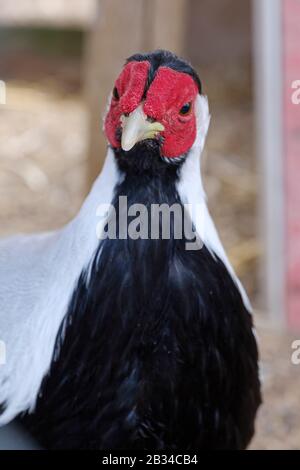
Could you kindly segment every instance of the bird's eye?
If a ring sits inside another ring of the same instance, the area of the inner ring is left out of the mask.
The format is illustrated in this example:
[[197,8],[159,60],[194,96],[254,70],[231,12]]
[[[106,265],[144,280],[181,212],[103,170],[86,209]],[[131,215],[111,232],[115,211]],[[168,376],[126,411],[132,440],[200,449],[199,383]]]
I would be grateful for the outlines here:
[[190,102],[186,103],[185,103],[180,110],[180,114],[182,115],[186,115],[190,112],[192,107],[192,103]]
[[113,90],[112,95],[113,93],[113,97],[115,100],[119,100],[119,95],[118,91],[116,87],[114,87]]

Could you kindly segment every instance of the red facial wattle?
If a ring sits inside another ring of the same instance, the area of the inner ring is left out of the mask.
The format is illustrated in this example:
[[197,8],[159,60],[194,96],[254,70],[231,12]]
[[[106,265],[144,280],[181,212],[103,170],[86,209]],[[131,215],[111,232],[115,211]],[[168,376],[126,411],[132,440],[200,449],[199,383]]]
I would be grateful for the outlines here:
[[[194,110],[194,105],[195,99],[198,93],[198,88],[191,76],[166,67],[160,67],[155,78],[148,91],[144,106],[144,110],[145,114],[162,123],[165,129],[161,134],[164,138],[164,142],[162,148],[162,155],[169,157],[175,157],[183,154],[189,150],[195,140],[196,134],[196,120]],[[186,114],[181,114],[182,107],[187,103],[191,103],[190,111]]]
[[117,138],[117,131],[120,126],[121,115],[132,112],[141,103],[150,66],[149,61],[143,61],[141,62],[129,62],[123,69],[115,84],[115,87],[119,95],[119,99],[112,97],[110,108],[106,116],[105,123],[105,129],[106,135],[111,145],[116,148],[120,147],[120,142]]
[[[143,112],[150,118],[161,123],[165,129],[160,133],[164,139],[161,148],[161,155],[168,157],[177,157],[188,151],[194,143],[196,136],[196,119],[194,109],[194,105],[198,92],[198,87],[190,75],[163,66],[159,68],[144,98],[144,92],[151,63],[147,61],[138,62],[134,61],[126,65],[116,82],[117,98],[113,96],[110,108],[105,121],[105,129],[108,140],[113,147],[120,147],[120,142],[117,136],[117,130],[120,129],[121,115],[132,113],[143,100]],[[181,112],[187,108],[189,112]]]

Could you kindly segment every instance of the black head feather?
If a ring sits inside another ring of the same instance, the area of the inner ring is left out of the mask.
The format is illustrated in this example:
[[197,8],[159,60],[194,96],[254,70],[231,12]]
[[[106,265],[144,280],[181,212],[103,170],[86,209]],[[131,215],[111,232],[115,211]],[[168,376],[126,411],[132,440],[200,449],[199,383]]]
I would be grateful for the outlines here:
[[201,95],[202,91],[202,85],[199,76],[190,63],[171,52],[166,50],[158,50],[148,53],[141,53],[135,54],[131,56],[127,59],[126,63],[134,61],[150,61],[150,69],[148,74],[148,78],[146,84],[145,94],[153,81],[158,70],[160,66],[168,67],[179,72],[185,73],[191,76],[195,82]]

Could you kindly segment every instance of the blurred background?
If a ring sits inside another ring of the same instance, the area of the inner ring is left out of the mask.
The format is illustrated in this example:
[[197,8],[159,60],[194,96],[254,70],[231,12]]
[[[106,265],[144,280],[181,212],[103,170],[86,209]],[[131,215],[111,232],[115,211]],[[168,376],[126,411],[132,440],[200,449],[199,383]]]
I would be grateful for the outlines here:
[[[298,401],[300,386],[300,368],[291,363],[291,342],[300,336],[295,300],[291,318],[281,302],[283,298],[288,312],[289,300],[300,292],[297,270],[292,280],[293,288],[289,290],[285,264],[286,251],[279,245],[285,238],[290,261],[300,243],[283,233],[283,226],[298,217],[297,206],[292,212],[292,219],[286,219],[284,181],[290,181],[285,174],[273,173],[283,166],[283,143],[277,140],[279,134],[288,139],[290,134],[299,139],[298,116],[289,116],[287,128],[280,119],[280,99],[273,87],[283,86],[285,72],[292,62],[300,80],[300,41],[296,44],[296,32],[287,39],[282,31],[291,32],[300,24],[300,10],[298,0],[125,0],[19,0],[15,2],[0,0],[0,94],[3,98],[0,107],[0,235],[54,229],[65,223],[75,215],[101,167],[105,154],[105,142],[102,132],[102,120],[107,96],[126,57],[135,52],[161,48],[169,49],[187,58],[198,71],[209,100],[212,119],[203,159],[204,181],[210,208],[229,257],[248,292],[255,309],[255,320],[259,336],[264,384],[264,403],[259,413],[256,435],[250,447],[256,449],[300,449],[300,407]],[[288,170],[295,175],[298,168],[290,156]],[[286,43],[291,59],[283,62],[278,54],[284,54]],[[293,144],[288,141],[287,153],[292,152]],[[279,62],[278,76],[273,74]],[[270,77],[270,90],[265,87]],[[268,158],[274,152],[274,160]]]

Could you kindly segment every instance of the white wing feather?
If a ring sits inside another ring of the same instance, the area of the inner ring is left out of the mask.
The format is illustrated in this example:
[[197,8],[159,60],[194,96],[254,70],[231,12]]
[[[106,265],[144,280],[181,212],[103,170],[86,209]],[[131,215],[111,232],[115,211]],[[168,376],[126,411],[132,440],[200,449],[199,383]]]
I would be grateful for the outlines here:
[[5,404],[5,410],[0,417],[0,425],[7,423],[22,411],[33,408],[43,378],[49,368],[54,348],[57,333],[65,314],[76,282],[83,268],[88,264],[98,244],[96,229],[98,223],[105,220],[104,213],[102,218],[97,217],[97,210],[100,204],[104,207],[111,202],[114,189],[119,177],[112,152],[109,148],[104,168],[94,185],[81,210],[76,218],[61,230],[54,232],[29,236],[17,236],[0,241],[0,339],[6,345],[6,363],[0,366],[0,404]]

